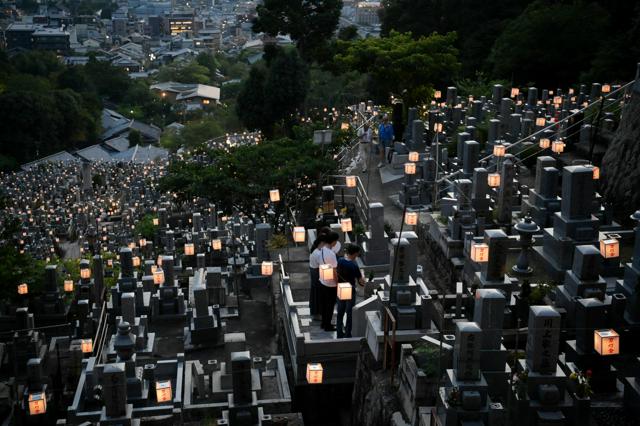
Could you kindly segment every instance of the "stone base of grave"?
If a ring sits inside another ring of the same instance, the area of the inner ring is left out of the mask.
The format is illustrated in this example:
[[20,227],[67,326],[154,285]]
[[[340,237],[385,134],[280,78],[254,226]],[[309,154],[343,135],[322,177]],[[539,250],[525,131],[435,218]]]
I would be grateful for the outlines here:
[[561,282],[564,278],[565,271],[571,269],[573,260],[573,255],[575,250],[575,246],[580,245],[592,245],[597,244],[597,240],[583,241],[575,241],[571,239],[555,239],[552,228],[546,228],[543,233],[543,246],[533,246],[534,252],[541,260],[547,273],[553,281]]
[[552,224],[554,213],[560,211],[560,197],[548,198],[538,195],[533,189],[529,191],[529,199],[523,199],[522,207],[523,213],[530,213],[533,221],[542,228],[550,227]]
[[[191,329],[188,327],[184,327],[184,346],[186,351],[203,348],[220,346],[224,344],[221,339],[222,333],[219,327],[215,327],[200,329]],[[193,328],[193,322],[189,325]]]
[[624,407],[627,413],[636,418],[640,417],[640,379],[635,377],[623,377],[621,380],[624,386]]
[[517,288],[518,279],[505,275],[502,281],[493,281],[487,280],[482,277],[482,272],[475,272],[475,282],[479,284],[479,288],[488,289],[496,289],[502,291],[507,299],[510,300],[512,291],[516,290]]
[[493,397],[499,397],[503,400],[506,400],[509,389],[508,379],[511,373],[510,367],[506,365],[508,352],[502,345],[501,349],[495,350],[481,349],[481,370],[483,375],[489,386],[488,392]]
[[573,362],[580,371],[585,371],[589,368],[592,372],[590,383],[594,393],[615,393],[617,390],[617,376],[615,367],[611,366],[609,361],[602,358],[605,358],[594,351],[590,353],[585,353],[578,348],[575,340],[566,341],[565,360],[568,364]]
[[140,425],[140,419],[136,419],[132,418],[133,412],[133,408],[132,404],[127,404],[125,413],[122,417],[114,418],[107,417],[106,412],[106,408],[103,408],[100,418],[99,425],[108,425],[131,426],[136,426]]

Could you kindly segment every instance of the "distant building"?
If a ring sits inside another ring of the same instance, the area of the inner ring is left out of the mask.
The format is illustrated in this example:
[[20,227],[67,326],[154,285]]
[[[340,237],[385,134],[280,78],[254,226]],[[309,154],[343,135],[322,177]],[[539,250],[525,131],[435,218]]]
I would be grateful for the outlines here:
[[5,32],[7,49],[45,50],[63,53],[70,50],[70,36],[68,32],[55,28],[46,28],[39,25],[19,23],[11,23]]
[[181,34],[189,35],[193,34],[194,26],[194,15],[193,11],[189,12],[173,12],[168,16],[170,35],[173,36]]
[[153,85],[149,88],[154,92],[159,94],[162,98],[174,103],[179,103],[184,104],[187,109],[199,109],[219,102],[220,98],[220,89],[217,87],[199,84],[185,84],[173,82],[166,82]]
[[7,27],[5,34],[6,44],[8,50],[17,49],[23,49],[30,50],[32,47],[32,35],[35,30],[35,26],[33,24],[13,23]]
[[370,26],[379,25],[379,18],[378,13],[382,6],[380,1],[359,1],[356,6],[355,19],[357,24],[362,25],[366,25]]
[[59,52],[66,52],[70,50],[70,36],[68,32],[57,29],[49,28],[43,28],[35,30],[32,36],[33,49],[38,50],[43,50]]

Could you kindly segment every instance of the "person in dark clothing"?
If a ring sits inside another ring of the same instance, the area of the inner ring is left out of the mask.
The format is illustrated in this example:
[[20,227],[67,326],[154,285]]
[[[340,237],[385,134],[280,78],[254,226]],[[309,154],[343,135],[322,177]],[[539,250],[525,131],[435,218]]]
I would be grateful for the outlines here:
[[[339,282],[347,282],[351,284],[352,288],[352,298],[349,300],[338,300],[337,319],[336,327],[337,329],[337,338],[350,338],[352,325],[352,309],[355,304],[356,296],[356,281],[359,285],[364,286],[364,280],[361,272],[356,260],[361,252],[361,248],[356,245],[350,245],[346,248],[344,257],[338,259],[337,274]],[[343,319],[346,313],[346,322],[343,326]]]

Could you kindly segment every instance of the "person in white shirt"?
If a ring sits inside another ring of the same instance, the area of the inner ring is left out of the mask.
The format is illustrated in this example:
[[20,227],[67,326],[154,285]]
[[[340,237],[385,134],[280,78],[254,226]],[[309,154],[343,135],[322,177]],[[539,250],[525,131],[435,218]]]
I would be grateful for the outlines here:
[[359,156],[362,167],[361,172],[366,173],[368,168],[370,151],[371,149],[373,134],[372,130],[367,123],[358,130],[359,142]]
[[318,230],[318,235],[312,246],[309,258],[310,282],[310,295],[309,300],[310,314],[313,320],[320,320],[321,316],[320,305],[321,307],[320,296],[319,267],[322,262],[320,253],[322,248],[326,245],[326,240],[323,238],[331,232],[327,226]]
[[326,331],[336,331],[335,327],[331,322],[337,297],[337,288],[336,269],[338,264],[336,256],[332,249],[338,243],[339,237],[339,233],[333,232],[319,237],[324,244],[312,253],[312,257],[314,257],[314,264],[318,261],[318,265],[327,264],[332,267],[333,275],[330,279],[319,279],[320,306],[321,320],[321,327]]

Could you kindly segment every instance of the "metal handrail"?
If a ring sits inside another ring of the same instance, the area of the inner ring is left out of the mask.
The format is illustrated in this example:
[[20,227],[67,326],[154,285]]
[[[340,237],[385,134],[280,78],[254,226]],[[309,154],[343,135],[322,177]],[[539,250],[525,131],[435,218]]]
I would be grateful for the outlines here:
[[100,363],[106,337],[108,325],[107,316],[107,310],[106,301],[103,301],[100,317],[96,333],[94,340],[93,355],[98,363]]
[[[395,376],[396,364],[396,358],[395,351],[397,322],[389,308],[385,304],[384,309],[384,341],[383,339],[384,349],[383,367],[386,371],[389,367],[387,361],[387,354],[390,349],[391,352],[391,382],[393,385]],[[392,326],[392,338],[389,340],[389,322]]]
[[[553,130],[573,117],[582,113],[593,106],[595,102],[582,108],[566,117],[543,128],[527,136],[522,138],[506,147],[506,150],[509,150],[516,146],[533,139],[538,135],[543,133],[548,130]],[[603,97],[605,99],[610,97],[619,92],[625,90],[637,81],[633,80],[629,82]],[[439,183],[447,181],[453,177],[456,176],[463,171],[458,170],[442,177],[437,180],[437,183]],[[485,161],[493,157],[493,154],[490,154],[479,160],[479,162]]]

